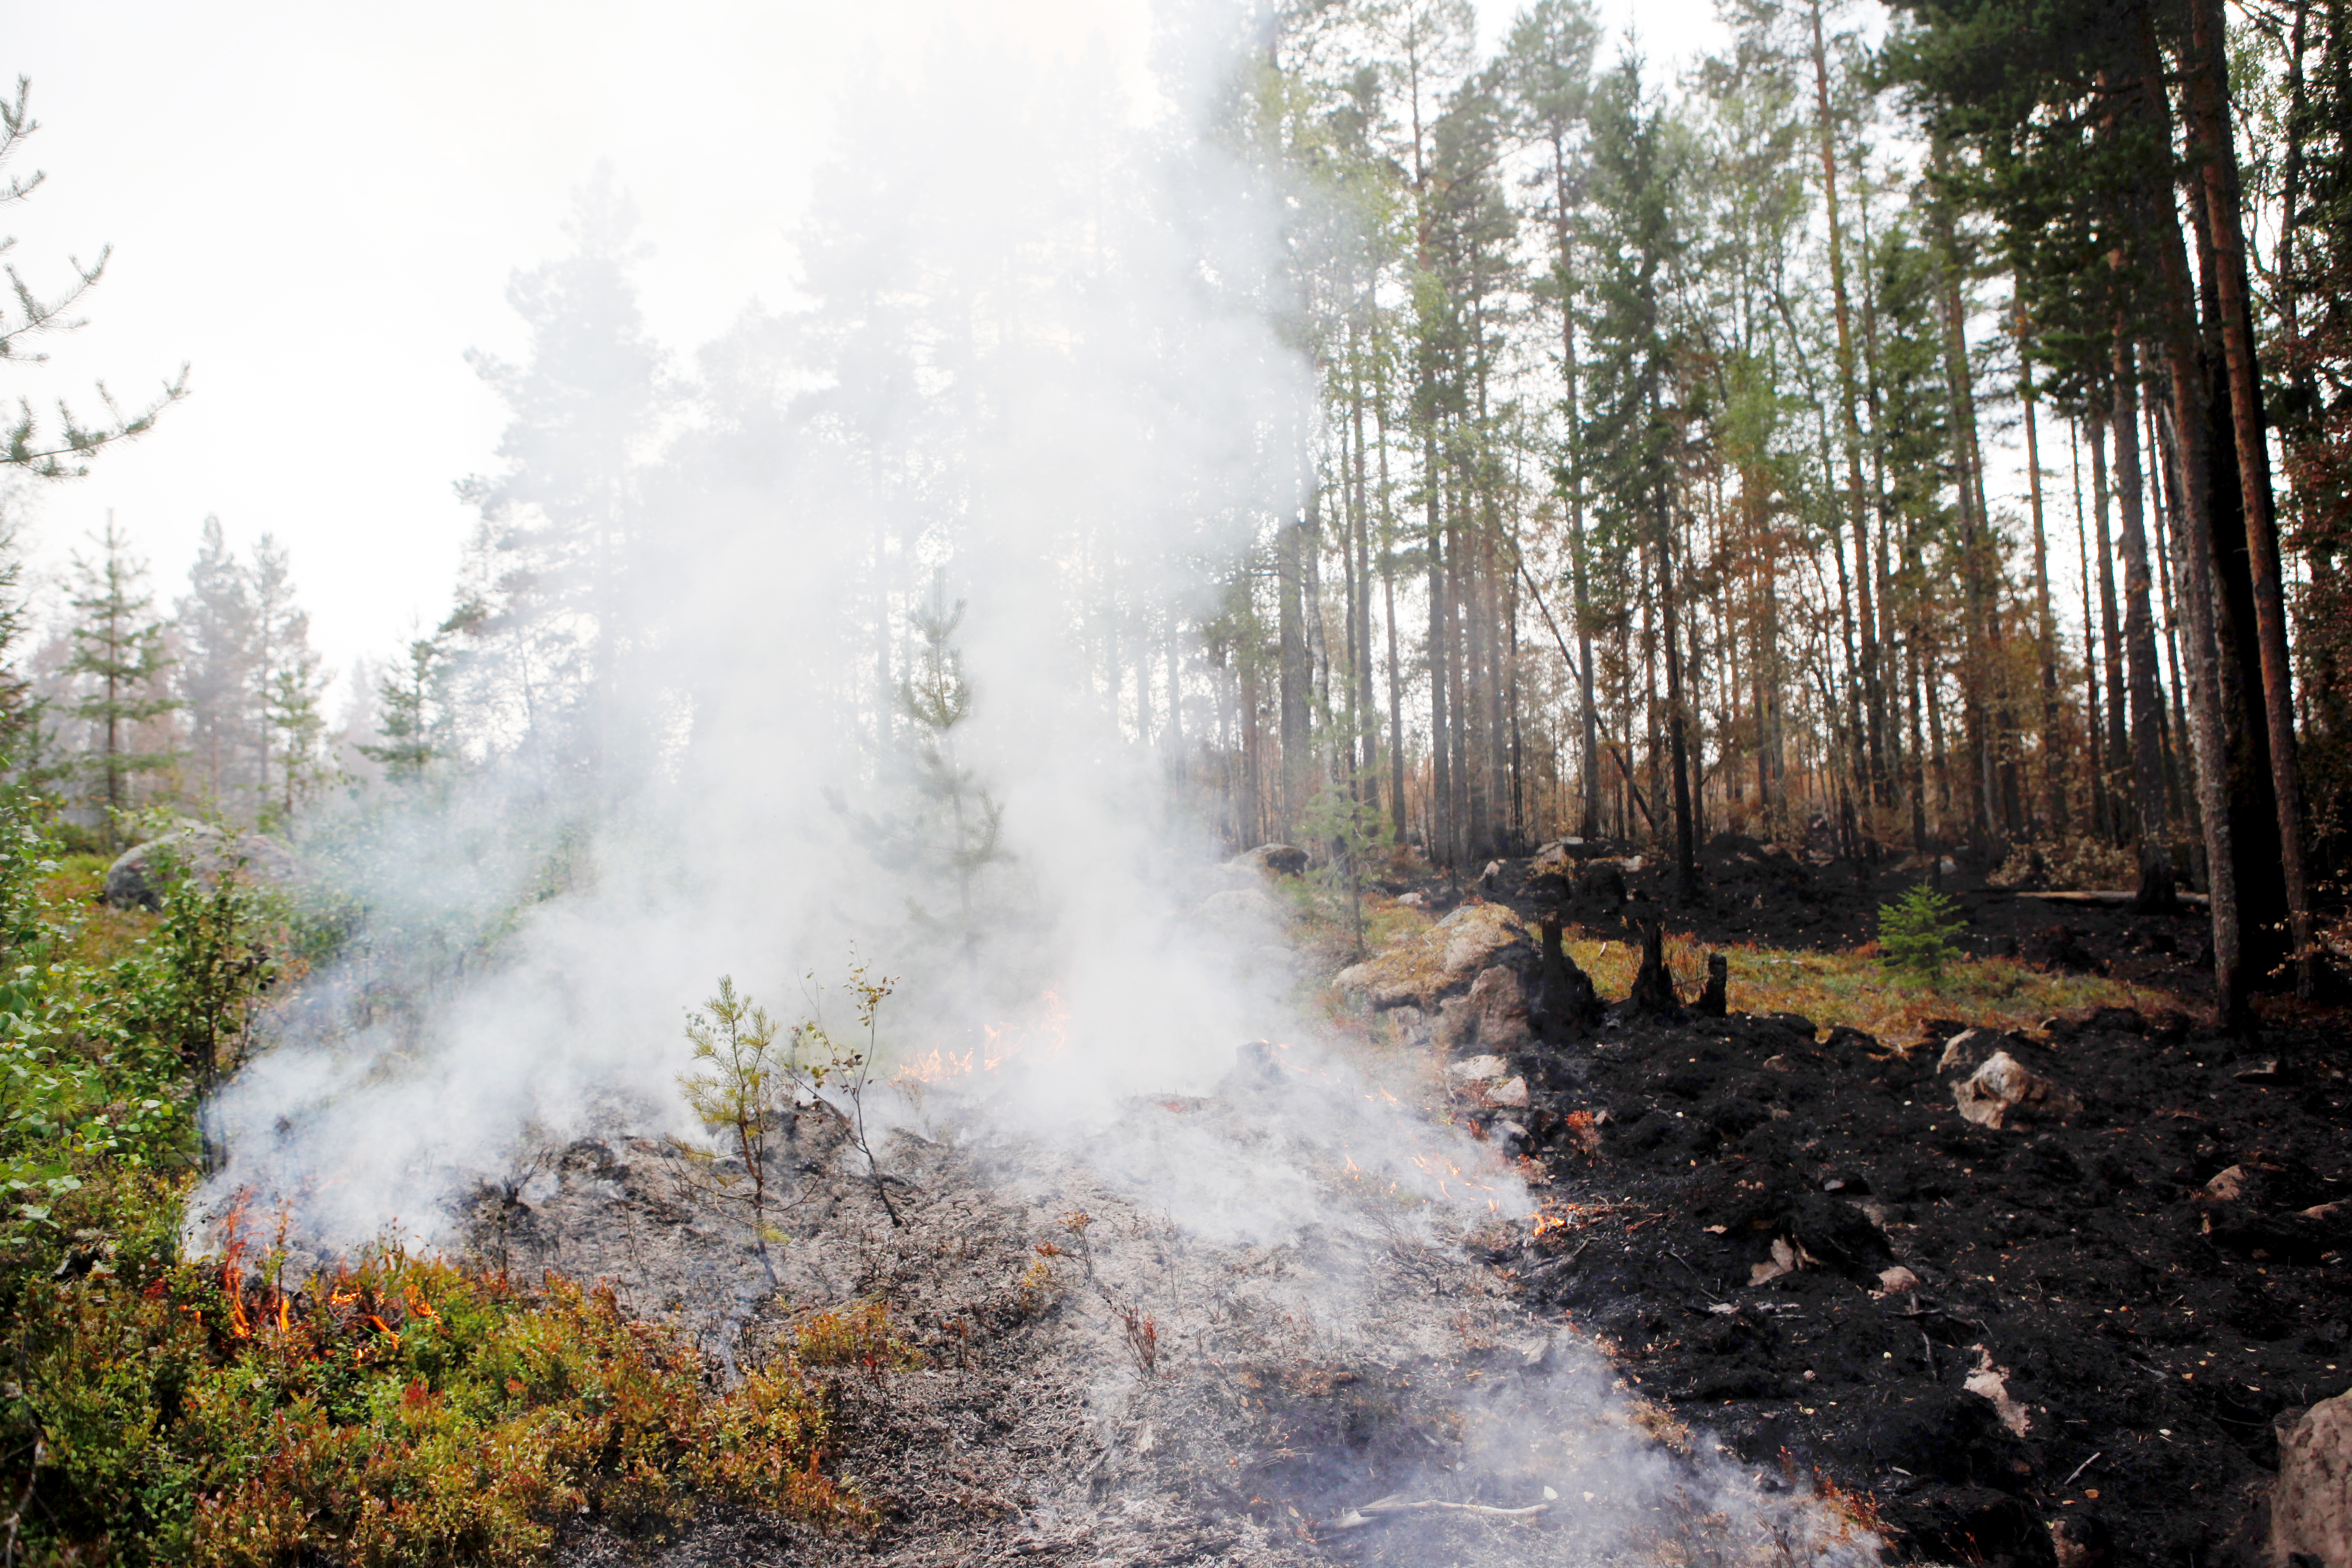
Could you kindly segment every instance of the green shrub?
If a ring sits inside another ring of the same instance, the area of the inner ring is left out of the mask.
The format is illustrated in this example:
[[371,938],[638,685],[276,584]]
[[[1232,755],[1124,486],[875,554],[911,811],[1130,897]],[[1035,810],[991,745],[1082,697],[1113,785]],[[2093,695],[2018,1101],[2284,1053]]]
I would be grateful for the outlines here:
[[611,1293],[551,1279],[527,1291],[494,1275],[387,1249],[281,1293],[278,1257],[232,1237],[226,1259],[184,1257],[180,1224],[198,1165],[197,1086],[234,1068],[267,987],[332,945],[332,933],[305,937],[301,913],[238,879],[176,879],[158,916],[93,907],[95,863],[58,868],[54,839],[25,797],[0,791],[0,1510],[12,1510],[11,1561],[245,1568],[353,1563],[390,1568],[543,1562],[563,1527],[587,1518],[659,1527],[707,1496],[832,1529],[870,1531],[873,1510],[819,1468],[834,1415],[825,1366],[877,1368],[907,1363],[878,1305],[820,1316],[729,1389],[695,1347],[670,1331],[628,1320]]
[[1882,956],[1888,964],[1930,984],[1939,984],[1946,967],[1959,955],[1953,938],[1967,926],[1957,904],[1922,881],[1912,886],[1899,898],[1880,907],[1878,940]]

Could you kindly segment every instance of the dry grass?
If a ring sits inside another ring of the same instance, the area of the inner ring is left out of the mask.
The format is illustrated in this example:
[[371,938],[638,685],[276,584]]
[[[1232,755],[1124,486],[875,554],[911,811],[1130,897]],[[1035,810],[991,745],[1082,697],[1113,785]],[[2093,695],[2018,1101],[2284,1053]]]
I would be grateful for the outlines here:
[[[2182,1007],[2180,997],[2095,976],[2052,973],[2006,958],[1965,959],[1949,967],[1939,983],[1929,983],[1892,969],[1867,949],[1841,952],[1781,950],[1748,944],[1716,946],[1670,933],[1665,942],[1665,956],[1684,995],[1694,994],[1705,974],[1705,954],[1722,951],[1728,960],[1728,1006],[1748,1014],[1795,1013],[1824,1028],[1845,1024],[1892,1043],[1914,1040],[1927,1018],[1958,1018],[1995,1027],[2029,1030],[2052,1015],[2095,1006]],[[1621,997],[1629,992],[1639,961],[1638,950],[1621,941],[1604,941],[1579,928],[1566,933],[1566,950],[1592,976],[1603,997]]]
[[[2053,1015],[2104,1005],[2194,1011],[2192,1005],[2173,993],[2099,977],[2049,972],[2014,960],[1996,957],[1958,960],[1934,984],[1895,970],[1876,956],[1874,944],[1843,952],[1780,949],[1748,943],[1719,946],[1670,932],[1664,952],[1684,997],[1694,997],[1704,979],[1706,952],[1723,952],[1728,960],[1728,1006],[1748,1014],[1794,1013],[1811,1019],[1822,1031],[1841,1025],[1859,1028],[1890,1043],[1909,1043],[1929,1018],[1957,1018],[1998,1028],[2029,1031]],[[1638,947],[1571,926],[1563,932],[1567,952],[1591,975],[1603,998],[1614,1001],[1628,994],[1639,963]],[[1408,945],[1434,923],[1423,910],[1373,895],[1364,902],[1368,954]],[[1301,999],[1315,994],[1336,1026],[1363,1026],[1365,1019],[1334,999],[1319,981],[1310,981],[1301,987]],[[1339,947],[1330,913],[1300,900],[1299,919],[1329,947]],[[1326,973],[1353,960],[1351,952],[1326,952]],[[1390,1031],[1374,1027],[1364,1037],[1387,1044]]]

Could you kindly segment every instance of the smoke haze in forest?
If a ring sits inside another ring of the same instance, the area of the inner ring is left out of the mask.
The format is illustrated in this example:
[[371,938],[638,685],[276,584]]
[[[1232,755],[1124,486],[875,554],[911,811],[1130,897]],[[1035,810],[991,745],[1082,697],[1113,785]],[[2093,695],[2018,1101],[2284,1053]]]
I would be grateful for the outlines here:
[[[390,16],[257,3],[192,9],[140,0],[38,8],[17,20],[9,70],[30,76],[43,131],[31,158],[53,177],[10,224],[35,283],[110,242],[116,255],[87,329],[48,345],[56,362],[26,390],[86,397],[93,375],[128,397],[190,362],[195,395],[153,439],[117,454],[85,483],[36,499],[36,544],[52,570],[112,506],[169,583],[183,577],[205,512],[220,513],[236,544],[270,531],[295,552],[331,673],[404,639],[441,615],[449,571],[474,518],[449,488],[495,445],[502,412],[462,359],[466,348],[511,349],[518,327],[500,295],[507,274],[560,248],[567,191],[607,158],[644,210],[651,249],[639,268],[650,329],[676,354],[720,335],[747,300],[791,301],[793,219],[835,134],[834,101],[845,80],[915,29],[925,6],[427,5]],[[971,11],[1023,49],[1056,58],[1100,44],[1131,82],[1148,47],[1141,6],[1031,1]],[[1634,24],[1662,68],[1717,31],[1704,0],[1635,6],[1626,0],[1600,7],[1611,33]],[[1508,27],[1513,4],[1483,0],[1479,29],[1488,47]]]
[[[1244,1040],[1288,1033],[1270,927],[1193,920],[1201,850],[1166,813],[1157,759],[1122,742],[1119,703],[1087,653],[1142,605],[1209,612],[1213,572],[1268,513],[1296,505],[1312,383],[1272,323],[1285,304],[1270,265],[1276,187],[1197,133],[1227,39],[1208,29],[1159,39],[1162,115],[1140,116],[1100,50],[1049,58],[951,19],[849,93],[845,153],[815,174],[796,306],[751,311],[701,356],[695,421],[627,503],[630,524],[572,583],[604,660],[557,754],[529,753],[413,802],[411,819],[338,862],[372,907],[366,952],[222,1098],[234,1157],[210,1194],[292,1206],[317,1239],[356,1246],[392,1222],[434,1237],[444,1203],[525,1135],[562,1137],[614,1091],[675,1117],[681,1016],[726,972],[788,1020],[806,1012],[856,957],[901,980],[884,1021],[902,1053],[971,1050],[990,1028],[1029,1040],[1032,1071],[1013,1117],[1036,1128],[1080,1126],[1120,1093],[1211,1088]],[[551,854],[567,865],[575,890],[530,908],[488,973],[419,983],[420,945],[521,899]],[[584,256],[628,252],[632,214],[609,184],[584,191],[572,235]],[[463,678],[493,710],[560,657],[540,643],[478,660]],[[517,459],[544,486],[589,485],[596,458],[556,445]],[[957,688],[970,720],[927,731],[905,690],[934,679]],[[349,989],[397,982],[425,999],[381,1013]],[[580,384],[591,357],[561,367],[584,398],[627,389]],[[579,320],[549,341],[586,341],[599,323]]]

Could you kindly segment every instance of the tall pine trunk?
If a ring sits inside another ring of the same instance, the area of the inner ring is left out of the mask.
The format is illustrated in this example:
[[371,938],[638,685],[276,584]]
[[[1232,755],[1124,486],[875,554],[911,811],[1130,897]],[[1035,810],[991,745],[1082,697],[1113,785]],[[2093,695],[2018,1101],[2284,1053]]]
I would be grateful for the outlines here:
[[2051,595],[2042,479],[2039,455],[2035,393],[2023,300],[2018,298],[2015,313],[2020,360],[2020,391],[2028,467],[2030,509],[2032,531],[2034,576],[2037,597],[2037,635],[2042,695],[2041,745],[2044,774],[2046,823],[2052,837],[2063,836],[2066,827],[2066,788],[2061,741],[2056,622]]
[[2282,870],[2298,994],[2308,997],[2315,983],[2310,903],[2303,850],[2302,805],[2284,600],[2243,237],[2240,182],[2230,115],[2225,16],[2219,0],[2189,0],[2191,28],[2186,96],[2190,156],[2199,168],[2212,265],[2240,496],[2251,573],[2253,618]]
[[2166,844],[2168,830],[2159,729],[2161,721],[2151,597],[2152,579],[2145,525],[2143,475],[2138,434],[2137,363],[2127,319],[2118,313],[2113,349],[2113,407],[2111,424],[2116,445],[2116,459],[2124,573],[2124,635],[2128,668],[2128,690],[2138,870],[2137,907],[2144,910],[2168,910],[2175,906],[2173,875]]

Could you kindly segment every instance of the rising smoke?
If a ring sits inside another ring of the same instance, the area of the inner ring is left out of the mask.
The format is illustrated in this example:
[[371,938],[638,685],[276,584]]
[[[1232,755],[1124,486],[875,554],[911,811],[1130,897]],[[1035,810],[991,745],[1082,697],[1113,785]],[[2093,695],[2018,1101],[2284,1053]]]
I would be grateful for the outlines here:
[[[1260,41],[1243,17],[1162,18],[1148,82],[1097,51],[1045,56],[984,17],[938,15],[842,98],[837,143],[803,227],[791,307],[756,308],[696,359],[656,456],[614,475],[610,439],[572,455],[581,481],[519,509],[551,528],[585,513],[549,634],[479,658],[465,679],[504,693],[502,724],[466,768],[408,790],[405,807],[322,831],[317,853],[368,912],[346,969],[322,977],[218,1104],[231,1156],[197,1200],[198,1224],[243,1202],[325,1250],[357,1247],[395,1228],[432,1245],[461,1240],[454,1201],[502,1171],[516,1146],[612,1126],[683,1134],[681,1019],[722,973],[791,1017],[859,960],[900,980],[884,1029],[901,1062],[1026,1042],[986,1103],[990,1136],[1083,1151],[1097,1175],[1212,1246],[1280,1244],[1354,1223],[1327,1201],[1323,1173],[1360,1166],[1413,1185],[1421,1242],[1528,1206],[1489,1152],[1414,1118],[1307,1039],[1272,928],[1200,919],[1207,841],[1170,788],[1167,752],[1139,736],[1182,658],[1192,735],[1215,723],[1196,642],[1227,564],[1300,501],[1315,383],[1294,342],[1286,186],[1238,138],[1207,131]],[[1101,1138],[1136,1095],[1209,1095],[1255,1040],[1283,1042],[1304,1089],[1233,1137],[1164,1117],[1143,1135]],[[1379,1277],[1353,1267],[1304,1286],[1297,1308],[1339,1334],[1383,1322]],[[582,247],[624,253],[625,208],[607,190],[583,207]],[[1622,1446],[1601,1469],[1648,1497],[1664,1472]],[[1607,1397],[1583,1363],[1554,1394],[1584,1409]],[[969,716],[926,723],[924,699]]]
[[[1213,611],[1213,574],[1297,500],[1312,378],[1281,335],[1280,186],[1201,132],[1243,34],[1229,17],[1162,28],[1149,84],[1126,85],[1102,46],[1048,55],[1003,27],[940,13],[842,99],[836,148],[802,230],[791,308],[758,309],[696,358],[687,408],[655,460],[615,464],[644,356],[581,346],[636,332],[630,307],[551,268],[516,286],[560,322],[548,374],[577,383],[587,438],[509,437],[536,485],[482,486],[509,537],[577,536],[534,589],[553,614],[463,676],[508,728],[536,734],[336,839],[335,867],[370,913],[353,974],[333,978],[221,1101],[234,1156],[205,1196],[292,1206],[320,1242],[355,1246],[393,1222],[435,1237],[450,1195],[529,1127],[560,1133],[614,1092],[671,1104],[682,1015],[725,972],[788,1014],[856,956],[901,981],[887,1020],[904,1052],[958,1047],[982,1027],[1053,1028],[1068,1044],[1055,1070],[1029,1075],[1041,1122],[1106,1112],[1122,1093],[1205,1089],[1231,1066],[1237,1043],[1286,1033],[1263,941],[1188,919],[1200,847],[1170,799],[1165,752],[1135,741],[1139,703],[1164,705],[1179,627]],[[583,252],[626,260],[626,202],[595,184],[575,225]],[[420,942],[458,945],[524,909],[487,967],[462,974]],[[943,734],[919,721],[901,688],[946,681],[970,714]],[[551,859],[562,859],[559,896],[531,901]],[[1193,731],[1206,720],[1193,654]]]

